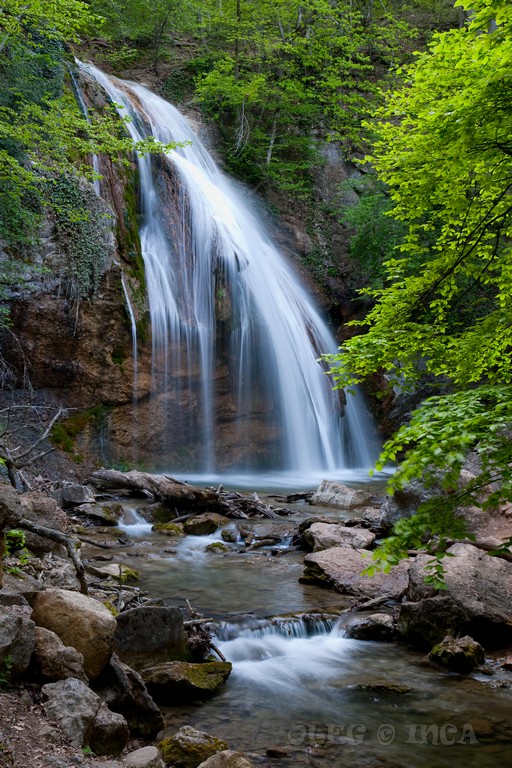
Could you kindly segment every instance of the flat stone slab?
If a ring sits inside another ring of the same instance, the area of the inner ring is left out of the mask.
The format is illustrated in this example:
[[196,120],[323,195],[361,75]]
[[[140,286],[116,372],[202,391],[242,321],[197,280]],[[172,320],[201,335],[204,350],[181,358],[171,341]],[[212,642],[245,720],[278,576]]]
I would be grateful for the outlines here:
[[371,577],[361,575],[362,571],[372,564],[371,556],[364,550],[355,550],[343,547],[337,547],[306,555],[304,576],[301,581],[315,583],[341,593],[367,599],[372,599],[383,596],[398,599],[407,591],[410,562],[406,560],[392,567],[389,573],[378,572]]

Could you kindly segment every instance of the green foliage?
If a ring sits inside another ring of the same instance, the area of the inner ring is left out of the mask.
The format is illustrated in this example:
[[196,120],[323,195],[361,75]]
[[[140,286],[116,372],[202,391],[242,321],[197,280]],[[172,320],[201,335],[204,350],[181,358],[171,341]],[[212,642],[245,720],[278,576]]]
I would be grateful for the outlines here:
[[[21,576],[23,566],[29,563],[31,555],[25,545],[25,536],[24,532],[18,529],[10,529],[5,534],[5,557],[9,558],[9,564],[4,566],[4,570],[12,575],[17,576]],[[1,686],[1,674],[0,676],[0,688]]]
[[[497,479],[500,490],[491,494],[488,505],[511,499],[512,446],[509,437],[512,420],[511,398],[512,372],[512,268],[512,206],[510,202],[512,158],[512,6],[505,0],[478,0],[470,5],[473,15],[464,29],[435,35],[429,51],[401,73],[407,85],[388,94],[371,127],[376,137],[370,159],[389,190],[394,206],[392,214],[407,230],[398,254],[386,262],[387,284],[381,289],[368,291],[376,302],[365,320],[356,324],[367,330],[345,343],[340,356],[329,357],[338,386],[349,386],[379,370],[385,372],[391,385],[407,390],[415,387],[426,374],[436,378],[445,393],[429,399],[385,446],[379,466],[390,460],[402,460],[390,484],[391,491],[416,478],[432,483],[441,471],[443,492],[453,494],[453,503],[480,503],[476,490]],[[472,487],[459,491],[459,475],[467,450],[476,449],[483,467]],[[416,535],[432,520],[432,532],[439,523],[430,504],[427,517],[412,522]],[[400,528],[397,538],[405,542],[410,533]],[[436,505],[446,504],[446,494]],[[453,528],[453,539],[461,533]]]
[[353,261],[353,272],[360,287],[381,287],[385,276],[384,263],[390,259],[401,242],[405,233],[404,225],[391,216],[393,205],[384,184],[373,177],[358,179],[350,179],[341,187],[359,194],[359,201],[345,207],[341,214],[341,221],[354,230],[349,246],[349,254]]

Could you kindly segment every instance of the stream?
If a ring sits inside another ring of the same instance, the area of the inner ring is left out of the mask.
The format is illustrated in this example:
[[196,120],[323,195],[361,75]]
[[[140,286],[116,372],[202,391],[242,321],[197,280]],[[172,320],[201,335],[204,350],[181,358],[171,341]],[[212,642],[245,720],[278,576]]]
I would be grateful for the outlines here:
[[[428,768],[463,766],[483,768],[512,765],[511,689],[512,675],[500,670],[489,676],[481,674],[465,677],[436,670],[427,663],[424,654],[397,643],[365,642],[344,638],[341,618],[348,602],[344,596],[312,585],[299,584],[304,555],[282,545],[248,553],[235,550],[229,553],[205,552],[207,545],[220,539],[220,532],[204,537],[165,538],[157,534],[133,511],[128,510],[122,527],[135,543],[121,558],[141,573],[141,587],[170,605],[184,607],[188,598],[194,609],[216,620],[216,643],[234,668],[226,686],[209,702],[166,709],[169,735],[186,724],[226,740],[230,748],[248,753],[257,765],[272,748],[271,766],[316,766],[320,768],[349,764],[361,766],[418,766]],[[288,505],[294,512],[280,521],[243,521],[259,534],[277,527],[285,538],[291,536],[299,521],[312,515],[333,515],[333,511],[300,503]],[[225,527],[236,529],[232,521]]]

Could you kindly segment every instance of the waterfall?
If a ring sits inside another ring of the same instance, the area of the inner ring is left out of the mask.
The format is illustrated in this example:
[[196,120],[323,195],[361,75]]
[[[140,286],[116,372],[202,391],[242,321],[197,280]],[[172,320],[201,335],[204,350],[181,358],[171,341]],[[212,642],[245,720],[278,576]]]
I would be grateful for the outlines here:
[[138,366],[137,332],[136,321],[123,273],[121,273],[121,282],[126,303],[127,310],[129,315],[131,328],[132,342],[133,372],[133,385],[134,401],[137,396]]
[[364,406],[355,398],[348,398],[347,417],[343,419],[338,397],[318,360],[321,353],[336,351],[335,340],[300,283],[248,205],[244,191],[223,174],[179,110],[143,86],[107,76],[92,65],[81,65],[104,89],[123,117],[130,117],[125,126],[135,141],[151,136],[164,143],[178,142],[182,145],[165,156],[138,155],[142,223],[140,233],[151,319],[155,390],[168,394],[162,420],[162,440],[170,440],[169,455],[197,439],[196,469],[207,472],[230,468],[273,469],[303,473],[334,472],[348,466],[368,468],[372,463]]

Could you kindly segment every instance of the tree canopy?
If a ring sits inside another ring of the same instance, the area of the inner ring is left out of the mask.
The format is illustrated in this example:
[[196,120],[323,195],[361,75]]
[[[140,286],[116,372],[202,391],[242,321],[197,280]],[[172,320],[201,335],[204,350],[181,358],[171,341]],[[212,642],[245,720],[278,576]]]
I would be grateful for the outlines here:
[[[399,524],[397,537],[380,553],[392,561],[421,540],[427,530],[438,537],[435,547],[461,531],[453,511],[463,502],[479,503],[478,490],[495,480],[499,485],[486,502],[491,506],[512,498],[512,366],[512,195],[512,7],[508,0],[476,0],[470,4],[471,16],[463,28],[435,35],[428,51],[401,72],[404,85],[388,94],[368,127],[374,136],[372,154],[368,157],[389,189],[395,207],[389,213],[406,227],[406,234],[396,253],[386,264],[387,281],[382,289],[368,291],[376,303],[363,322],[357,323],[363,331],[345,343],[339,356],[329,358],[338,386],[349,386],[379,371],[385,372],[390,387],[413,388],[427,375],[434,379],[440,392],[427,399],[385,445],[378,468],[393,460],[400,462],[389,486],[392,491],[417,478],[441,486],[450,493],[431,503],[417,517]],[[481,468],[476,479],[462,489],[459,476],[471,448],[480,455]]]

